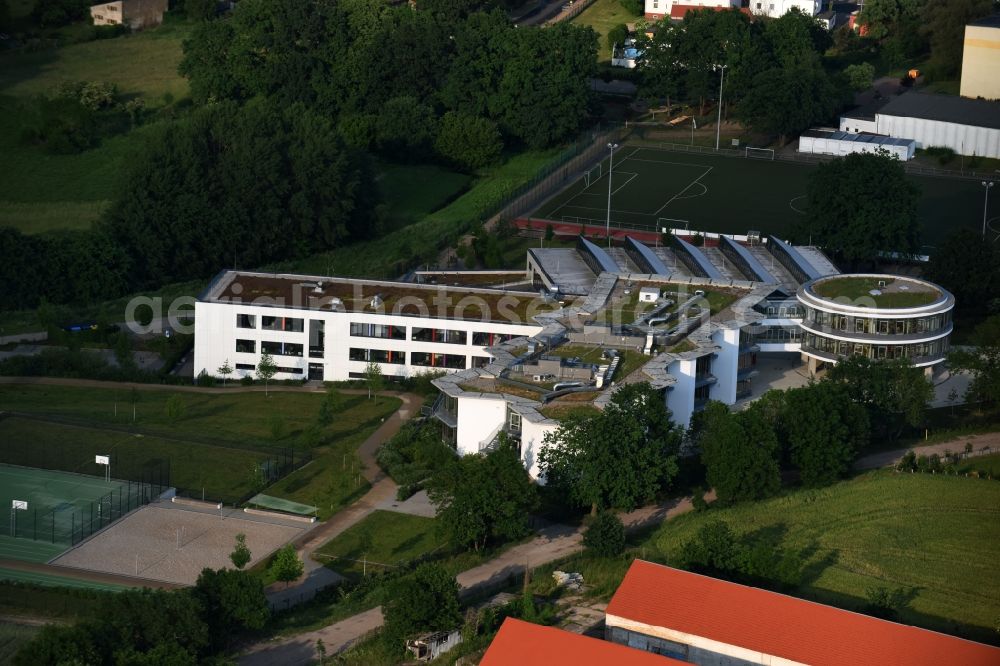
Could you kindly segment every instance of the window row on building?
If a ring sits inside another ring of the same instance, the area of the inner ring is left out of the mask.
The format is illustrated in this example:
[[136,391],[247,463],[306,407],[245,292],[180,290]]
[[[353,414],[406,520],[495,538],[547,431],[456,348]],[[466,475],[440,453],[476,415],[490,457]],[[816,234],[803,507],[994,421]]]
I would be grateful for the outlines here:
[[[276,373],[283,373],[301,375],[304,373],[303,368],[276,366]],[[256,366],[252,364],[240,363],[236,363],[234,368],[238,371],[254,372],[256,370]]]
[[[303,357],[304,345],[299,343],[293,343],[273,341],[260,341],[260,351],[275,356],[284,356]],[[257,353],[257,341],[246,339],[236,339],[235,344],[235,352],[240,353]]]
[[[304,319],[302,318],[271,316],[260,316],[260,330],[294,332],[304,332]],[[237,313],[236,318],[236,324],[237,328],[248,329],[257,329],[257,315],[242,313]]]
[[943,329],[950,325],[951,319],[951,311],[928,316],[900,319],[881,319],[873,317],[863,317],[834,313],[807,307],[805,321],[830,330],[877,335],[900,335],[935,332]]
[[780,344],[797,343],[801,341],[802,334],[802,330],[798,327],[769,326],[760,332],[753,334],[751,339],[758,344]]
[[803,337],[802,342],[804,349],[813,350],[843,356],[857,355],[873,359],[898,359],[903,358],[916,360],[942,356],[949,350],[949,343],[947,338],[921,343],[897,345],[884,345],[837,340],[806,332]]

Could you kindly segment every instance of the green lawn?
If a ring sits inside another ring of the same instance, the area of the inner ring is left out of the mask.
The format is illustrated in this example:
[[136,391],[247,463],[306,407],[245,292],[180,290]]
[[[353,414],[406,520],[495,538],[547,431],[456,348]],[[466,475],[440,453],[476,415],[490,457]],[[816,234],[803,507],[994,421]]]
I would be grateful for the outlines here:
[[[446,541],[437,533],[435,519],[379,510],[320,547],[318,559],[339,573],[353,580],[360,579],[364,572],[381,571],[422,556],[444,547]],[[364,564],[363,560],[370,560],[372,564]]]
[[148,109],[154,110],[188,96],[188,82],[176,73],[182,55],[181,44],[191,30],[191,24],[178,22],[166,24],[155,29],[113,39],[99,40],[52,49],[4,54],[0,59],[0,152],[3,156],[4,178],[0,179],[0,226],[12,226],[30,234],[61,229],[87,229],[98,218],[117,192],[128,156],[142,137],[150,132],[151,124],[126,134],[104,139],[98,147],[75,155],[51,155],[21,141],[21,105],[34,96],[53,94],[63,82],[104,81],[116,84],[122,96],[143,98]]
[[606,36],[611,28],[617,25],[633,23],[639,18],[626,10],[619,0],[595,0],[592,4],[569,22],[574,24],[592,27],[599,35],[599,42],[598,61],[610,61],[611,55],[611,50],[607,42]]
[[393,228],[398,228],[420,220],[429,214],[439,209],[461,193],[468,185],[473,177],[432,165],[383,165],[379,171],[379,184],[387,201],[389,222]]
[[[583,555],[558,565],[560,569],[582,572],[597,596],[610,597],[634,556],[670,564],[686,541],[710,520],[723,519],[738,535],[765,534],[776,537],[781,547],[800,551],[806,561],[804,582],[793,594],[852,610],[864,606],[867,587],[903,588],[913,594],[909,607],[899,614],[902,622],[994,642],[996,621],[1000,614],[1000,601],[995,593],[1000,584],[1000,484],[961,477],[922,474],[904,475],[887,472],[871,472],[824,489],[795,491],[778,498],[699,513],[686,514],[668,521],[630,550],[629,557],[619,560],[598,559]],[[548,585],[544,575],[535,574],[540,586]]]
[[[361,472],[361,463],[356,451],[358,446],[373,433],[385,418],[398,409],[402,403],[399,399],[390,397],[379,397],[377,406],[372,406],[375,416],[363,423],[358,423],[349,431],[337,435],[332,444],[314,449],[312,462],[267,488],[266,494],[308,504],[318,507],[318,519],[325,520],[365,493],[370,486]],[[354,407],[355,414],[362,408]],[[330,428],[336,428],[340,425],[336,423]]]
[[[324,396],[320,393],[294,392],[272,392],[268,397],[262,392],[237,391],[215,394],[146,390],[137,390],[136,421],[132,428],[132,393],[130,389],[97,389],[60,386],[0,385],[0,402],[6,410],[42,415],[69,417],[80,423],[99,426],[108,425],[127,426],[140,433],[214,444],[265,449],[303,446],[298,440],[305,429],[314,423]],[[398,402],[389,399],[369,400],[363,395],[342,395],[341,410],[332,424],[323,432],[333,441],[349,436],[361,429],[378,423],[395,409]],[[176,394],[184,406],[182,416],[175,421],[166,414],[166,402]],[[278,432],[274,432],[275,420],[281,424]]]
[[279,263],[267,268],[284,272],[295,272],[307,274],[325,274],[332,268],[339,276],[396,277],[421,261],[435,262],[440,251],[454,244],[460,234],[477,226],[518,188],[533,179],[541,169],[558,157],[558,148],[546,151],[533,151],[515,155],[502,164],[482,172],[469,189],[447,206],[408,226],[389,233],[378,239],[362,242],[300,260]]
[[991,476],[995,479],[1000,479],[1000,452],[988,455],[968,458],[957,465],[957,471],[962,474],[975,472],[982,476]]
[[127,589],[125,586],[81,580],[60,576],[10,569],[0,568],[0,581],[27,583],[48,587],[101,590],[106,591],[117,591]]
[[[648,141],[641,147],[631,142],[615,153],[611,225],[650,230],[668,224],[694,231],[743,234],[752,229],[788,238],[803,215],[795,210],[806,210],[806,183],[815,166],[785,162],[672,152],[651,147],[659,142]],[[917,207],[922,244],[934,247],[960,228],[980,229],[983,215],[982,189],[978,181],[914,176],[912,180],[923,191]],[[582,180],[547,202],[532,215],[539,218],[604,225],[607,213],[608,165],[606,160],[602,165],[603,176],[587,186]],[[990,202],[990,216],[1000,214],[1000,196]]]
[[[940,297],[938,290],[927,290],[907,292],[885,291],[892,288],[896,280],[888,280],[877,278],[853,277],[842,277],[834,279],[830,279],[817,283],[813,288],[817,295],[825,298],[872,299],[877,307],[892,308],[900,308],[915,307],[932,303]],[[871,295],[872,290],[883,292],[876,296]],[[885,287],[880,287],[878,282],[886,282]]]
[[[215,394],[138,390],[136,424],[131,424],[131,390],[5,385],[0,386],[0,403],[8,410],[68,421],[56,423],[16,417],[0,420],[0,440],[11,443],[0,451],[0,461],[90,473],[95,452],[119,455],[123,464],[139,466],[151,460],[170,459],[173,485],[197,496],[204,487],[205,497],[231,502],[257,489],[254,472],[257,463],[286,449],[311,450],[313,462],[266,489],[265,493],[321,507],[320,518],[329,516],[364,491],[364,482],[356,482],[359,463],[355,449],[401,404],[397,398],[383,397],[376,402],[361,396],[343,394],[334,422],[320,431],[321,442],[302,441],[303,430],[314,424],[323,397],[321,393],[277,392],[268,397],[258,391]],[[174,422],[166,415],[166,400],[177,394],[185,405],[181,416]],[[118,400],[118,417],[113,411]]]

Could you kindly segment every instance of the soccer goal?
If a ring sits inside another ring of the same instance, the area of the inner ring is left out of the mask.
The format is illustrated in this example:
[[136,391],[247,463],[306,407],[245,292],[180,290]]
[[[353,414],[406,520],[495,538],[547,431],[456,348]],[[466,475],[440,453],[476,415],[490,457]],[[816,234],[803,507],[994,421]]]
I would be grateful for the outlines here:
[[689,220],[661,217],[657,219],[657,226],[661,233],[663,229],[669,230],[676,229],[681,229],[688,230],[690,227],[690,222]]
[[773,160],[774,158],[774,149],[763,148],[745,147],[745,158],[751,158]]
[[584,173],[584,179],[586,187],[590,187],[592,183],[594,183],[601,178],[602,172],[602,164],[600,162]]

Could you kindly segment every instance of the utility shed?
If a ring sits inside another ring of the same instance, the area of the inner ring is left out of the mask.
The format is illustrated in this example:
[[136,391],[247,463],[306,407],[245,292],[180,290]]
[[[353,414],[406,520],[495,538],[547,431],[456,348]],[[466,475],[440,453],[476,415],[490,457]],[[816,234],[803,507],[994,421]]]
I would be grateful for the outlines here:
[[798,152],[842,156],[852,153],[871,153],[885,151],[902,161],[906,161],[913,158],[916,147],[916,140],[897,138],[864,132],[860,133],[817,129],[805,131],[800,137]]

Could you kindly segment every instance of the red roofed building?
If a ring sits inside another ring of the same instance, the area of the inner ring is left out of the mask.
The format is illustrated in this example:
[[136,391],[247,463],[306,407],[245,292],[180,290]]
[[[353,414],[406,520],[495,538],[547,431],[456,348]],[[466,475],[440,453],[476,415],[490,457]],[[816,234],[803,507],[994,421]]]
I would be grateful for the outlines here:
[[576,634],[555,628],[538,625],[507,617],[480,663],[480,666],[653,666],[686,666],[681,662],[605,641]]
[[816,666],[837,665],[908,666],[925,665],[1000,666],[1000,649],[927,630],[891,622],[760,589],[724,581],[636,559],[606,610],[606,636],[609,641],[664,654],[693,663],[712,666],[762,664],[771,666],[805,664]]

